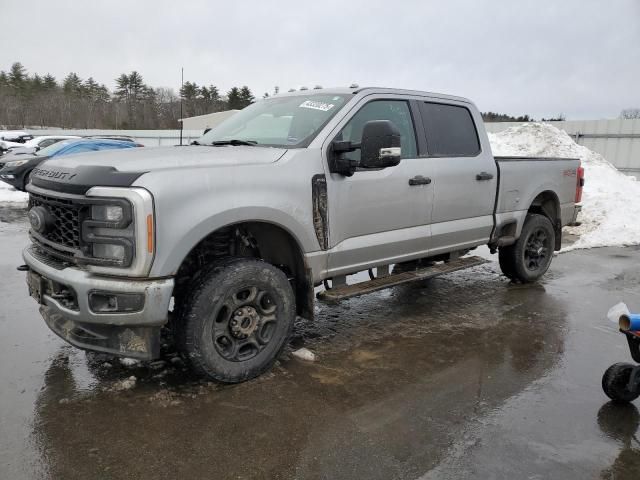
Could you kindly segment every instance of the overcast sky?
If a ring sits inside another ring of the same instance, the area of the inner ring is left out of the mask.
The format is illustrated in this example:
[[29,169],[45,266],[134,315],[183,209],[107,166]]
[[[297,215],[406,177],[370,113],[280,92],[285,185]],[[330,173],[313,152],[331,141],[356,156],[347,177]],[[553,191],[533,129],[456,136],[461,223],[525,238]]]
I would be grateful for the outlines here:
[[136,69],[150,86],[180,88],[180,66],[185,68],[185,80],[217,85],[223,93],[235,85],[248,85],[258,97],[278,85],[283,90],[302,85],[345,86],[354,82],[362,86],[388,86],[457,94],[473,99],[480,109],[540,117],[563,113],[570,119],[613,118],[625,107],[640,106],[640,0],[385,0],[205,1],[116,0],[104,1],[0,1],[0,69],[7,70],[14,61],[21,61],[30,72],[51,73],[59,79],[72,70],[84,78],[91,76],[113,89],[115,76]]

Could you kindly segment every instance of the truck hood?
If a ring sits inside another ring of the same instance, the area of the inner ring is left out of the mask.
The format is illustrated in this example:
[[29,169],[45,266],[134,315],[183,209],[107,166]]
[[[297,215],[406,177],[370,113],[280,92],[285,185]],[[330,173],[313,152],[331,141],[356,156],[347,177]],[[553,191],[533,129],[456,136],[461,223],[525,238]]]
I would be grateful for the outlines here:
[[121,172],[147,172],[168,169],[227,166],[234,166],[271,163],[276,161],[284,155],[287,149],[247,146],[174,146],[172,147],[147,147],[95,152],[55,158],[43,163],[41,168],[74,169],[81,166],[112,167]]
[[74,194],[83,194],[93,186],[127,187],[133,184],[138,178],[146,173],[165,170],[174,170],[177,179],[181,169],[210,168],[222,167],[231,168],[238,166],[274,163],[286,153],[287,149],[247,146],[185,146],[181,147],[134,148],[96,152],[53,158],[42,163],[31,172],[31,183],[36,187]]

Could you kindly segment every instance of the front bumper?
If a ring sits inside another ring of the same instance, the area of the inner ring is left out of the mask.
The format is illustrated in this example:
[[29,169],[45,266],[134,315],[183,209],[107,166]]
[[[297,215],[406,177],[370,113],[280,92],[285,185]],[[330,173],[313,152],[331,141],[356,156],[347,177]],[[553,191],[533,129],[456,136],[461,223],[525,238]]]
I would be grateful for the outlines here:
[[[72,301],[52,293],[53,289],[43,289],[39,296],[41,306],[40,311],[48,326],[59,336],[76,347],[130,357],[144,359],[156,358],[159,354],[160,340],[160,328],[167,322],[169,306],[174,286],[173,278],[141,280],[97,276],[79,268],[66,267],[41,255],[32,245],[23,250],[23,258],[29,269],[42,278],[41,282],[63,287],[67,291],[72,292]],[[91,308],[88,295],[103,292],[117,294],[138,294],[144,297],[144,303],[136,311],[95,313]],[[34,286],[30,285],[30,295]]]

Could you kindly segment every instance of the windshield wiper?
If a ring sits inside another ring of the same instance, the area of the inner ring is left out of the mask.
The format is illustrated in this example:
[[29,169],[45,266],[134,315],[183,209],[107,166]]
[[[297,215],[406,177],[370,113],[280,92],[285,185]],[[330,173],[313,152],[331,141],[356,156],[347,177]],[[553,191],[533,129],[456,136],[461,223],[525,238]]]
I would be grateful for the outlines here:
[[258,144],[258,142],[253,140],[249,140],[231,139],[232,140],[227,140],[215,141],[210,144],[216,146],[224,146],[228,145],[235,146],[253,146]]

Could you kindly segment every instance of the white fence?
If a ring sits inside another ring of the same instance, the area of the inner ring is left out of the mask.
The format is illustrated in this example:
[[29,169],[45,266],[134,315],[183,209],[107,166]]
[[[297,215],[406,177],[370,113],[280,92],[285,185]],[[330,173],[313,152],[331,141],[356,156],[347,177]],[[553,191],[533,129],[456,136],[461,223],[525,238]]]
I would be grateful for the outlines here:
[[[557,122],[548,122],[565,131],[578,143],[602,155],[620,170],[630,175],[640,175],[640,119],[620,120],[563,121]],[[503,122],[485,123],[486,129],[491,132],[497,132],[521,123]]]

